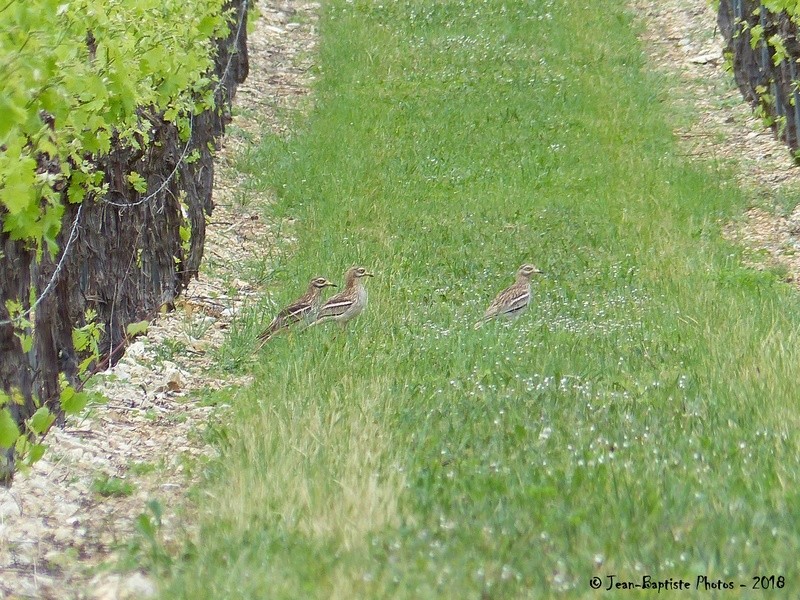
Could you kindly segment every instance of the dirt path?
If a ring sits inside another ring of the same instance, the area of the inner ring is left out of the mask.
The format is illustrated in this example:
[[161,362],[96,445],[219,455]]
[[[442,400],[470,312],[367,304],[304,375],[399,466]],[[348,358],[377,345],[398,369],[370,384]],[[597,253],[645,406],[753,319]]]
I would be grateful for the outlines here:
[[106,400],[93,406],[85,418],[69,420],[64,430],[52,430],[46,441],[51,448],[30,473],[20,473],[10,491],[0,491],[0,598],[146,598],[156,593],[152,582],[141,573],[114,574],[110,569],[122,561],[136,561],[136,553],[124,548],[131,541],[138,515],[148,512],[147,503],[155,499],[163,511],[161,537],[167,546],[184,535],[179,528],[189,520],[177,513],[188,487],[196,480],[204,458],[214,451],[204,440],[204,432],[218,407],[202,405],[210,390],[247,384],[246,380],[208,375],[213,369],[211,351],[221,345],[233,317],[264,290],[242,273],[241,265],[272,251],[272,225],[263,219],[261,209],[270,198],[259,197],[235,171],[235,162],[246,144],[256,144],[263,133],[284,133],[285,112],[303,108],[311,80],[309,69],[315,43],[316,3],[290,1],[259,4],[260,15],[249,37],[251,75],[238,90],[234,105],[234,118],[219,154],[214,193],[216,208],[210,222],[201,279],[192,282],[175,312],[165,315],[130,347],[117,367],[99,375],[90,384],[96,398]]

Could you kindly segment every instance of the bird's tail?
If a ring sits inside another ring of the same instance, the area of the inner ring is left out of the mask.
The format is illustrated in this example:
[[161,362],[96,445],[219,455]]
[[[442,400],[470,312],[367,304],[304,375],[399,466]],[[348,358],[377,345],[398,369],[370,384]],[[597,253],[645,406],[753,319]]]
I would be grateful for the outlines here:
[[264,332],[262,335],[258,336],[259,343],[257,349],[257,351],[261,350],[269,341],[272,338],[273,334],[271,333]]
[[482,319],[476,322],[474,326],[474,329],[477,330],[481,328],[486,321],[487,320],[486,318],[482,318]]
[[258,349],[259,351],[267,343],[280,328],[281,324],[278,320],[274,320],[264,331],[257,336],[257,338],[260,342]]

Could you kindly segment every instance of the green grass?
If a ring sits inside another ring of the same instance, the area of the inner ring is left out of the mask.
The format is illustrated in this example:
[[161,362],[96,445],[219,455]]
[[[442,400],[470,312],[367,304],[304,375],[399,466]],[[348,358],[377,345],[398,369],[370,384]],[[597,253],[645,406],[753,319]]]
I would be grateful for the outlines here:
[[131,495],[135,491],[135,486],[130,482],[120,478],[104,474],[94,479],[91,486],[92,491],[103,497],[126,497]]
[[[720,223],[739,214],[747,203],[725,175],[690,164],[672,140],[668,89],[651,74],[621,2],[485,2],[333,0],[325,5],[314,113],[291,140],[267,139],[247,156],[262,185],[278,192],[273,218],[295,218],[296,251],[272,272],[278,303],[294,298],[317,273],[336,279],[351,264],[363,264],[378,275],[368,282],[370,306],[345,334],[325,325],[275,339],[249,364],[255,334],[272,309],[266,303],[237,322],[220,364],[253,371],[254,385],[229,393],[230,421],[215,437],[223,453],[199,491],[199,543],[189,549],[162,583],[165,598],[538,598],[552,595],[612,597],[589,589],[589,577],[718,579],[751,585],[751,576],[778,574],[797,592],[800,506],[797,369],[800,362],[797,294],[773,273],[749,271],[720,233]],[[471,326],[521,263],[530,260],[547,273],[535,282],[536,305],[515,326],[492,322],[476,332]]]

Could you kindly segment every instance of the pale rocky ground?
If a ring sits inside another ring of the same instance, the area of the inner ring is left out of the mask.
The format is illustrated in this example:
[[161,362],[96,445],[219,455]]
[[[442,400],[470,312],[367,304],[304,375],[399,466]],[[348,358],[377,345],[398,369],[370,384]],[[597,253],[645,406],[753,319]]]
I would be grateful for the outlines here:
[[[167,547],[186,533],[180,529],[192,521],[182,510],[186,489],[196,481],[198,465],[215,451],[203,441],[203,430],[221,407],[203,406],[200,400],[219,387],[247,385],[248,381],[214,374],[209,351],[224,342],[227,328],[238,312],[265,293],[257,281],[246,281],[240,267],[245,261],[266,255],[274,246],[276,226],[262,219],[259,208],[270,199],[256,196],[232,167],[237,155],[265,132],[286,134],[289,113],[308,106],[318,4],[288,0],[258,4],[261,14],[249,39],[251,70],[249,79],[239,88],[235,103],[237,113],[220,155],[215,195],[217,206],[209,228],[206,255],[210,268],[190,288],[175,312],[164,316],[130,347],[125,358],[113,369],[97,377],[92,387],[109,399],[81,419],[69,419],[64,430],[52,430],[47,440],[51,448],[31,472],[19,475],[10,491],[0,491],[0,594],[3,598],[88,599],[145,598],[155,595],[154,583],[142,572],[115,573],[110,567],[118,564],[133,533],[135,520],[153,498],[164,508],[162,539]],[[733,165],[741,186],[752,195],[754,207],[739,222],[726,225],[726,232],[754,250],[753,255],[785,264],[792,275],[800,272],[800,260],[794,257],[800,218],[776,213],[770,208],[775,198],[793,188],[800,175],[786,148],[753,115],[722,68],[721,41],[715,31],[715,17],[705,0],[630,0],[645,27],[644,38],[655,66],[679,79],[684,92],[674,101],[696,115],[685,129],[676,131],[689,155]],[[92,491],[92,482],[103,476],[117,476],[134,486],[132,495],[105,498]]]

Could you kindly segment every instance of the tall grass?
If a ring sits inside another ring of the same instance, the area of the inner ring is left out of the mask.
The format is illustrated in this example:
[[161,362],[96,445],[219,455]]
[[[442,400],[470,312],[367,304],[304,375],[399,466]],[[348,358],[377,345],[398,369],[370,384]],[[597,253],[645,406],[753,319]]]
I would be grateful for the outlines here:
[[[200,543],[163,584],[168,598],[540,597],[558,592],[591,597],[590,577],[721,578],[750,586],[752,575],[782,575],[797,590],[800,516],[796,374],[799,362],[796,294],[771,273],[748,271],[720,234],[720,223],[741,211],[746,201],[723,173],[687,163],[672,140],[667,85],[650,74],[622,2],[397,1],[334,0],[325,5],[315,111],[290,141],[268,139],[248,156],[263,184],[279,194],[273,217],[296,217],[297,250],[276,270],[281,300],[289,300],[317,273],[333,278],[355,263],[373,270],[369,308],[343,333],[323,325],[274,340],[245,368],[258,318],[240,324],[221,360],[253,371],[256,383],[235,393],[219,466],[202,491]],[[496,292],[510,283],[518,265],[529,260],[543,269],[532,310],[513,326],[497,322],[476,331],[471,327]]]

